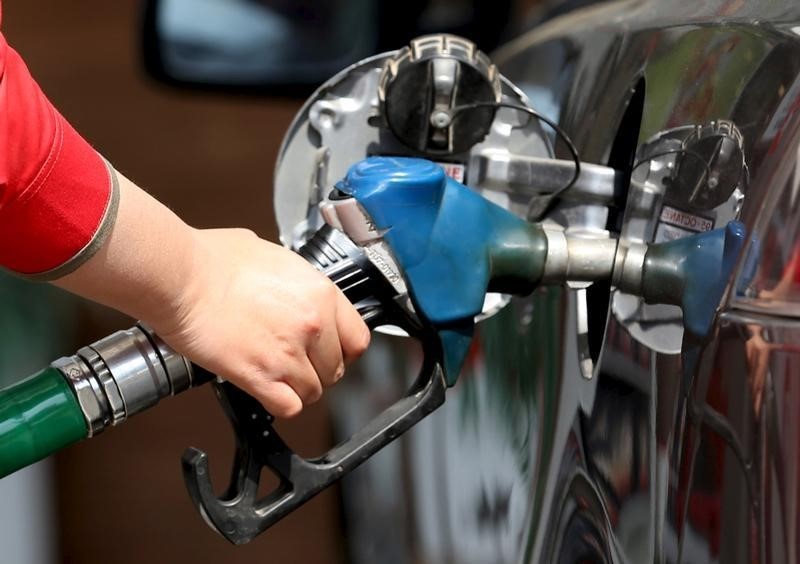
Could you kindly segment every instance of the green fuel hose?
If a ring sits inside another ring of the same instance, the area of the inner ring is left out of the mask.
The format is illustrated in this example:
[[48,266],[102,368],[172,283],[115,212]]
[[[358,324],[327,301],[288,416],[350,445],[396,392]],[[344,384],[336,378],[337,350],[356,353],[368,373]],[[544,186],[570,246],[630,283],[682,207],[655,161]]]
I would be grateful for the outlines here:
[[60,371],[52,366],[40,372],[0,390],[0,476],[8,475],[86,437],[88,433],[86,422],[76,396]]
[[161,399],[181,392],[209,380],[211,375],[198,369],[166,345],[146,327],[140,324],[130,329],[117,332],[79,350],[75,356],[59,358],[48,368],[21,381],[0,389],[0,478],[37,461],[80,440],[94,436],[110,426],[118,425],[134,414],[156,405]]

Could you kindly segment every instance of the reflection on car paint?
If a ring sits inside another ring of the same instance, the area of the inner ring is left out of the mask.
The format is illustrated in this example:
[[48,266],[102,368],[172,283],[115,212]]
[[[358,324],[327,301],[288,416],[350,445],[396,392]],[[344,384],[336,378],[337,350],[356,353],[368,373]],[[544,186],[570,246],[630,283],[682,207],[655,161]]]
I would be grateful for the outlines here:
[[[632,95],[642,83],[644,101],[632,153],[626,156],[631,178],[626,195],[599,211],[562,201],[549,218],[567,229],[602,229],[643,241],[684,236],[740,217],[751,237],[707,336],[683,334],[680,309],[643,314],[645,306],[606,292],[610,314],[580,331],[593,304],[604,313],[602,289],[550,288],[517,300],[479,325],[468,365],[444,407],[404,438],[393,508],[375,528],[395,530],[407,552],[397,562],[445,563],[553,562],[800,563],[800,409],[800,111],[800,8],[793,2],[654,0],[607,4],[536,29],[501,48],[495,58],[502,72],[569,132],[588,163],[609,164]],[[388,344],[391,363],[403,357],[393,342]],[[373,511],[374,503],[356,507],[356,511]],[[589,374],[580,363],[590,355]],[[361,475],[369,483],[372,466]]]

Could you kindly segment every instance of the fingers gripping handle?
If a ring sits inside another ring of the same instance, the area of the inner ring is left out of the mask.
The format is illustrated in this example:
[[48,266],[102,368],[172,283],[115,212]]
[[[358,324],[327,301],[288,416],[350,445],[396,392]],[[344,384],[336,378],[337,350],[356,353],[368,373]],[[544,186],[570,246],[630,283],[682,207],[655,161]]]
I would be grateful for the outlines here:
[[[361,463],[415,424],[443,403],[446,385],[442,363],[435,359],[443,358],[437,335],[421,332],[418,322],[395,301],[396,291],[366,257],[363,251],[342,233],[329,227],[323,227],[298,253],[336,284],[354,305],[370,328],[383,324],[399,325],[422,342],[425,358],[420,375],[406,396],[380,414],[362,430],[317,459],[304,459],[291,450],[272,427],[274,418],[253,398],[227,382],[214,382],[215,393],[232,424],[236,439],[234,461],[229,485],[221,496],[215,495],[210,478],[207,454],[195,448],[188,449],[182,460],[184,479],[192,499],[209,525],[234,544],[246,543]],[[267,468],[279,478],[279,486],[267,496],[258,499],[259,484],[263,467]]]
[[393,299],[396,292],[383,276],[370,261],[362,249],[355,244],[343,233],[325,224],[307,243],[297,252],[318,270],[329,278],[344,294],[357,310],[370,328],[386,323],[388,317],[396,317],[399,311],[393,311],[396,305]]
[[[388,408],[357,433],[319,458],[305,459],[292,452],[272,427],[273,417],[253,398],[227,382],[214,384],[217,396],[232,423],[236,437],[236,447],[230,484],[221,497],[215,496],[210,479],[207,454],[195,448],[188,449],[182,459],[184,479],[193,501],[209,525],[235,545],[246,543],[353,469],[414,425],[444,402],[446,385],[441,363],[426,360],[419,377],[406,396]],[[262,468],[269,468],[280,480],[279,486],[264,498],[257,498]],[[426,350],[426,359],[434,357],[430,352]]]

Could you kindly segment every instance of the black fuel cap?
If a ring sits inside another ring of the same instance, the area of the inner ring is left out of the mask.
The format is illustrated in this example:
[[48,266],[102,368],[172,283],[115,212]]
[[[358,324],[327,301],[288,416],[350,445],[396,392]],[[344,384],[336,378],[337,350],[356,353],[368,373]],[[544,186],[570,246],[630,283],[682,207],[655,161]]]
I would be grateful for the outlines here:
[[[453,35],[439,34],[417,38],[386,63],[380,80],[379,93],[383,117],[387,126],[402,143],[417,152],[443,155],[466,152],[490,132],[496,109],[493,104],[501,101],[501,87],[499,73],[489,58],[470,41]],[[456,116],[451,113],[451,109],[473,104],[482,104]]]
[[669,201],[685,208],[700,211],[711,210],[727,201],[733,192],[742,182],[744,170],[744,159],[742,135],[733,123],[725,120],[718,120],[695,128],[683,143],[683,148],[676,160],[676,173],[671,181],[672,187],[669,197]]

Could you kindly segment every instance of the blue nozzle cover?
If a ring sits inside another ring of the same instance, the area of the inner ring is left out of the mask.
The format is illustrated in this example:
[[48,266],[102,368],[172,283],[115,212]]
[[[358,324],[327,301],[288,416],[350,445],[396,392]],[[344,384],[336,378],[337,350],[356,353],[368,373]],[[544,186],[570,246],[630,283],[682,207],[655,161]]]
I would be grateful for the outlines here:
[[355,198],[384,236],[405,276],[410,289],[412,299],[419,313],[438,330],[445,352],[445,371],[450,385],[454,382],[468,349],[472,334],[473,319],[481,310],[492,276],[492,266],[498,250],[523,236],[529,226],[526,222],[446,176],[441,167],[427,160],[397,157],[371,157],[352,166],[345,178],[335,186],[338,190]]
[[649,303],[669,303],[682,307],[685,328],[694,335],[705,336],[710,329],[713,319],[746,241],[746,231],[744,225],[737,221],[731,221],[725,227],[697,235],[651,246],[646,255],[643,277],[644,298]]

